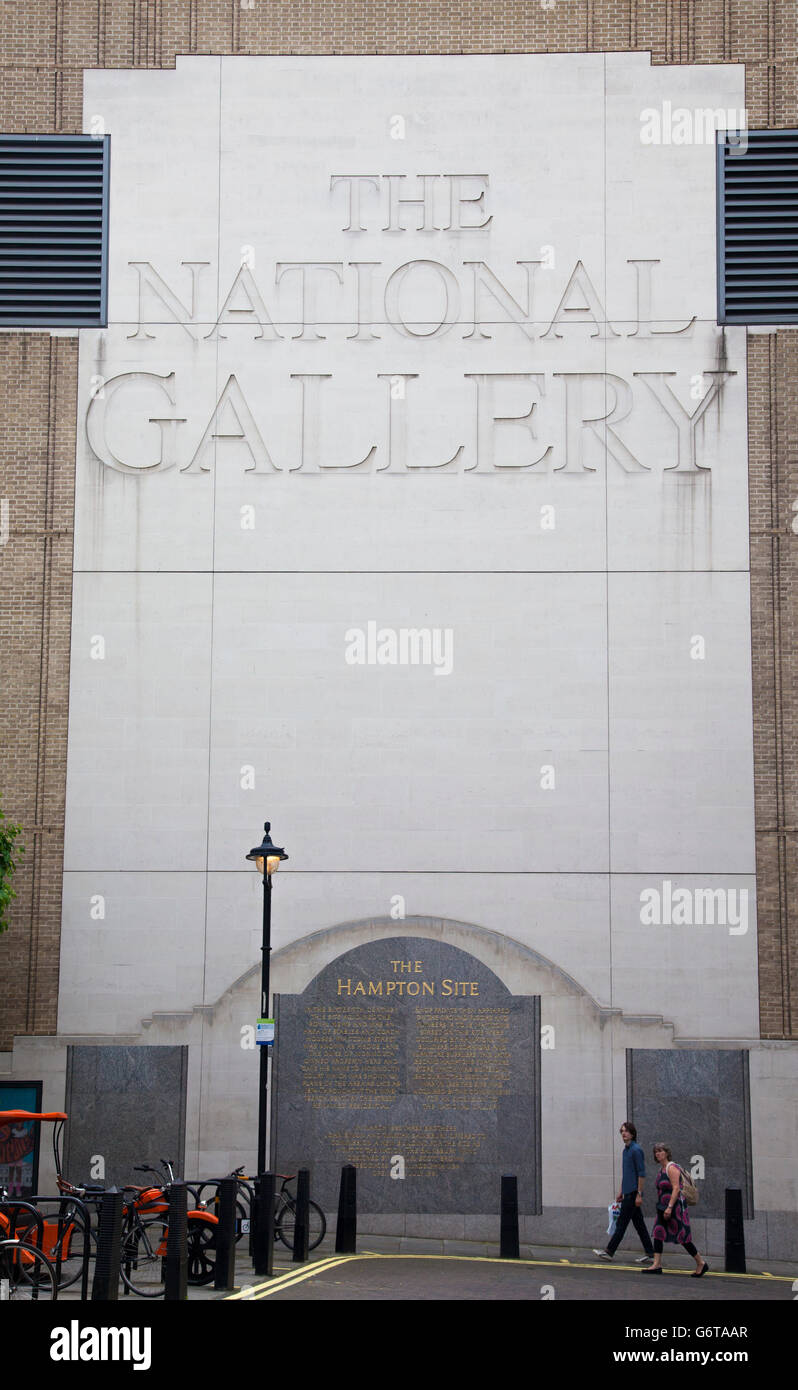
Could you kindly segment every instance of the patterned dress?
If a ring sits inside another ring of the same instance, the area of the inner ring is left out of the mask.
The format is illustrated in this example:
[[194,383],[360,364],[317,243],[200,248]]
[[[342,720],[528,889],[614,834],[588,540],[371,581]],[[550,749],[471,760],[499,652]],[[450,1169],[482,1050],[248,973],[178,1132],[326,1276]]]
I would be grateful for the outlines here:
[[684,1244],[691,1242],[691,1231],[687,1207],[681,1194],[681,1173],[679,1179],[680,1194],[675,1204],[670,1218],[666,1224],[664,1212],[669,1203],[672,1192],[672,1186],[666,1168],[660,1170],[656,1180],[657,1194],[657,1214],[651,1234],[653,1239],[668,1243]]

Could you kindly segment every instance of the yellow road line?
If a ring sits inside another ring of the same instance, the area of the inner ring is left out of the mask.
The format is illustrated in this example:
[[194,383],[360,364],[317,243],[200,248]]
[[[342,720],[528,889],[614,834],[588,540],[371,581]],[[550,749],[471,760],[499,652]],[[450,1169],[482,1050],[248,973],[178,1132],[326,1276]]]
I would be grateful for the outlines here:
[[[419,1259],[437,1259],[475,1261],[495,1263],[505,1266],[509,1264],[559,1268],[601,1270],[609,1270],[611,1266],[605,1262],[585,1263],[563,1260],[514,1259],[510,1261],[506,1258],[463,1255],[415,1254],[410,1253],[394,1254],[381,1254],[377,1252],[363,1252],[363,1256],[352,1256],[348,1258]],[[705,1277],[717,1277],[735,1279],[763,1279],[793,1282],[793,1275],[784,1276],[776,1275],[767,1272],[739,1274],[710,1269]],[[683,1269],[663,1269],[664,1275],[690,1276],[690,1271]],[[639,1266],[618,1265],[612,1267],[633,1272],[639,1272]]]
[[[492,1263],[507,1267],[509,1263],[519,1266],[561,1269],[581,1269],[609,1271],[609,1266],[603,1262],[590,1263],[562,1260],[517,1259],[511,1261],[498,1257],[420,1253],[385,1253],[364,1251],[358,1254],[331,1256],[298,1270],[291,1270],[269,1281],[248,1287],[228,1296],[226,1300],[260,1300],[286,1288],[291,1287],[328,1270],[356,1260],[438,1260]],[[751,1280],[774,1280],[792,1283],[792,1276],[775,1275],[768,1272],[739,1274],[710,1270],[706,1277]],[[664,1270],[665,1275],[689,1277],[689,1270]],[[617,1265],[615,1269],[639,1273],[639,1266]]]
[[345,1262],[359,1256],[339,1255],[329,1257],[298,1270],[291,1270],[266,1282],[252,1285],[226,1297],[223,1301],[246,1300],[262,1298],[285,1287],[292,1285]]

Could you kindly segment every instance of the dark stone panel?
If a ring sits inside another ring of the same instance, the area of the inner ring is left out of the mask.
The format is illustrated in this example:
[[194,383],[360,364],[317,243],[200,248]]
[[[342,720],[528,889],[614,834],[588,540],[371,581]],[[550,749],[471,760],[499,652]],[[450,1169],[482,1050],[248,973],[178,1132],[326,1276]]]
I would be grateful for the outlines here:
[[341,1165],[352,1161],[358,1169],[358,1207],[361,1212],[478,1213],[498,1211],[501,1174],[516,1174],[522,1212],[540,1211],[540,998],[512,995],[497,977],[472,955],[442,943],[405,937],[374,942],[347,952],[322,970],[301,995],[278,996],[273,1091],[272,1165],[282,1173],[310,1167],[313,1198],[327,1211],[336,1208]]
[[741,1187],[745,1217],[753,1218],[748,1052],[734,1049],[627,1050],[627,1108],[647,1158],[648,1188],[653,1188],[657,1171],[650,1149],[656,1140],[669,1144],[675,1160],[688,1172],[695,1155],[704,1159],[705,1177],[697,1180],[700,1204],[692,1209],[697,1217],[723,1219],[725,1188]]
[[[146,1182],[146,1178],[133,1172],[133,1164],[157,1164],[162,1157],[175,1161],[177,1176],[183,1173],[188,1047],[173,1046],[105,1046],[80,1045],[67,1047],[67,1055],[65,1175],[73,1182],[104,1181],[107,1186]],[[105,1165],[105,1179],[90,1178],[92,1160],[101,1155]]]

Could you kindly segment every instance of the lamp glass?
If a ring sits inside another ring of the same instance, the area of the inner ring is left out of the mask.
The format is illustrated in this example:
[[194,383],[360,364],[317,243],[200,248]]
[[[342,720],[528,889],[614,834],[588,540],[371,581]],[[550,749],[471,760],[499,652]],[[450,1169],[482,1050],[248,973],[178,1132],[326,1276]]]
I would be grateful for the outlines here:
[[281,860],[280,855],[270,855],[265,857],[261,855],[253,856],[253,862],[258,873],[262,876],[264,872],[264,861],[265,863],[265,870],[269,877],[279,868]]

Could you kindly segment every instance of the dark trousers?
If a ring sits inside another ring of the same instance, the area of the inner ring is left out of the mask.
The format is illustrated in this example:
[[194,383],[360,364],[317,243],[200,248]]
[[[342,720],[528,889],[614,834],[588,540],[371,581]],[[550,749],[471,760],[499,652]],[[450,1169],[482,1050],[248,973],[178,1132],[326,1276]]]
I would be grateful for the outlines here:
[[[690,1255],[694,1257],[698,1254],[697,1248],[695,1246],[692,1242],[684,1242],[681,1247]],[[663,1250],[663,1241],[655,1238],[653,1243],[655,1253],[662,1254]]]
[[620,1212],[618,1218],[615,1231],[606,1248],[608,1254],[614,1255],[631,1221],[638,1234],[646,1254],[653,1255],[654,1248],[642,1215],[642,1209],[637,1207],[636,1202],[637,1193],[623,1194]]

